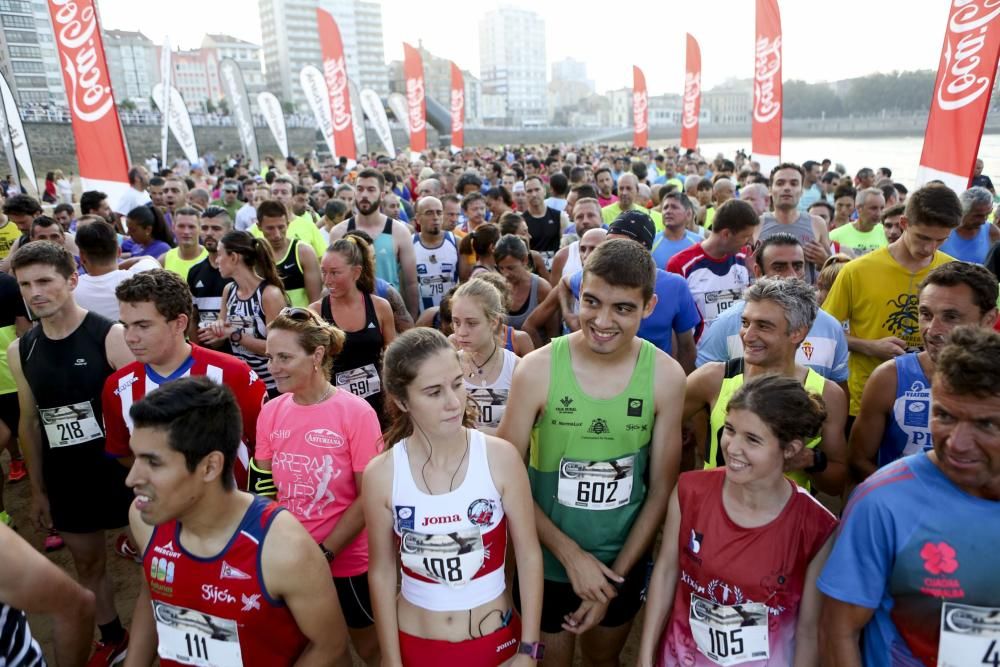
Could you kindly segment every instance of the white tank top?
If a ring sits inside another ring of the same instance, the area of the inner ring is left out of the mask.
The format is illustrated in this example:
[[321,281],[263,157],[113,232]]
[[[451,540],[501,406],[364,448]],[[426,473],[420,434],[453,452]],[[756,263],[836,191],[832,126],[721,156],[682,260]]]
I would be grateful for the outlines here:
[[569,250],[562,274],[564,276],[571,276],[582,270],[582,264],[579,249],[580,248],[579,241],[575,241],[568,246]]
[[503,365],[500,373],[495,382],[487,385],[478,385],[466,381],[465,385],[468,395],[474,399],[478,407],[477,428],[488,428],[493,432],[498,427],[507,403],[514,369],[518,358],[512,351],[500,347],[503,354]]
[[465,478],[458,488],[448,493],[429,495],[418,489],[411,474],[405,439],[393,446],[394,471],[392,497],[395,531],[399,545],[402,578],[401,593],[405,599],[416,606],[432,611],[458,611],[472,609],[499,597],[505,590],[504,566],[507,543],[507,526],[500,495],[495,486],[489,469],[484,434],[470,428],[469,459]]

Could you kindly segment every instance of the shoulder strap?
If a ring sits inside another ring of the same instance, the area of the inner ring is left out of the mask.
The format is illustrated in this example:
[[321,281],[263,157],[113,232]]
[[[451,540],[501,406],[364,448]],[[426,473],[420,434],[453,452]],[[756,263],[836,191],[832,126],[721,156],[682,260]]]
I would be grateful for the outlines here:
[[329,323],[335,325],[332,312],[332,308],[330,304],[330,297],[328,296],[321,299],[321,315],[324,320]]
[[385,234],[392,235],[393,227],[393,219],[387,216],[385,224],[381,233]]
[[353,231],[355,228],[356,230],[355,221],[353,217],[347,220],[347,231]]
[[729,379],[737,376],[743,374],[744,370],[744,360],[742,356],[736,358],[730,359],[725,362],[725,367],[724,378]]
[[366,324],[374,322],[378,328],[379,323],[376,310],[374,304],[374,300],[371,294],[362,291],[362,295],[365,303],[366,319]]

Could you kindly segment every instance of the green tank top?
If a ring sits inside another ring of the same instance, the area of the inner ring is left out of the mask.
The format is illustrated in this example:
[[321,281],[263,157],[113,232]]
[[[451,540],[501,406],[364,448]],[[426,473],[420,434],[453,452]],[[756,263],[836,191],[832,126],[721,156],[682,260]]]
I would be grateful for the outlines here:
[[[585,550],[606,564],[612,563],[622,548],[646,497],[649,451],[654,422],[654,345],[643,341],[629,385],[618,396],[608,399],[592,398],[580,387],[573,372],[568,336],[553,339],[549,390],[545,409],[532,431],[528,473],[534,500],[556,526]],[[558,559],[543,547],[544,575],[547,580],[568,582],[568,576]]]
[[[715,405],[710,414],[709,445],[703,469],[715,468],[724,464],[720,443],[729,402],[734,394],[744,383],[743,357],[726,361],[725,373]],[[809,368],[803,385],[807,391],[822,396],[825,386],[825,378],[813,370]],[[807,490],[812,488],[807,474],[802,471],[786,472],[786,476]],[[806,446],[815,449],[823,439],[819,436],[809,441]]]
[[178,248],[173,248],[166,253],[164,257],[164,268],[178,275],[185,281],[191,268],[198,263],[205,259],[208,255],[207,251],[203,247],[197,258],[190,260],[185,260],[180,257]]

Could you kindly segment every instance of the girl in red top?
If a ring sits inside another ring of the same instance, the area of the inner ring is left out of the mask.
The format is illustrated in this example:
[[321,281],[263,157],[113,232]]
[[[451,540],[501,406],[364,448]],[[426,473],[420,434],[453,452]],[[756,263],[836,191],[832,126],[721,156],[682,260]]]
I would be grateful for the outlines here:
[[726,467],[682,474],[670,500],[663,541],[650,582],[638,664],[645,667],[662,666],[710,667],[714,665],[818,665],[817,623],[821,604],[815,581],[829,553],[836,518],[805,491],[784,477],[784,465],[820,430],[827,413],[820,397],[807,393],[798,380],[770,375],[753,379],[741,387],[730,401],[721,444]]

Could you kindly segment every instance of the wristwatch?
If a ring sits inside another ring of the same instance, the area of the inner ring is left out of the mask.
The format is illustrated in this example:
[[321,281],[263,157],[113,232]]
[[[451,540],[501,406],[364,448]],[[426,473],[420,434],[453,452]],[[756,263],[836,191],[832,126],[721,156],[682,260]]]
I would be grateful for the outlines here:
[[819,473],[825,471],[828,465],[828,459],[825,453],[820,449],[817,448],[812,450],[814,458],[813,465],[803,469],[808,473]]
[[238,329],[230,334],[230,342],[236,344],[240,343],[243,336],[243,332],[242,329]]
[[545,650],[545,644],[541,642],[522,642],[519,643],[518,650],[518,655],[527,655],[536,661],[540,661],[543,659]]

